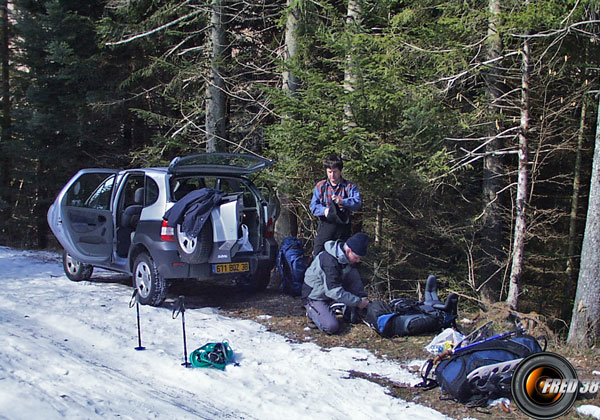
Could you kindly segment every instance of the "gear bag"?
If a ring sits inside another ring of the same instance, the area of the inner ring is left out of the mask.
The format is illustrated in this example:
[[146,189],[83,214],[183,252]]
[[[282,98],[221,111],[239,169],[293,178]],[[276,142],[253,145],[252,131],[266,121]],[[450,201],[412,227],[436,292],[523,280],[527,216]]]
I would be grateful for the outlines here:
[[428,380],[427,377],[433,365],[433,361],[429,360],[424,366],[424,381],[422,385],[429,388],[439,384],[442,391],[449,394],[458,401],[469,406],[483,406],[487,405],[488,400],[503,397],[510,397],[512,373],[520,361],[531,354],[543,351],[536,338],[529,335],[515,331],[501,334],[455,349],[450,358],[441,361],[435,369],[435,381]]
[[431,274],[427,278],[425,290],[425,300],[421,301],[411,298],[397,298],[388,303],[380,301],[370,303],[367,310],[366,323],[381,335],[385,337],[416,335],[435,332],[450,326],[456,326],[458,296],[455,292],[449,294],[445,303],[441,302],[437,294],[438,286],[437,277]]
[[227,363],[233,360],[233,351],[227,342],[216,342],[212,343],[208,343],[190,353],[190,361],[192,366],[197,367],[209,367],[224,370]]
[[451,325],[454,321],[456,317],[456,313],[437,309],[420,301],[409,298],[395,299],[388,303],[381,301],[370,302],[367,310],[366,323],[373,328],[377,332],[384,337],[388,337],[416,335],[434,332]]
[[282,242],[276,260],[277,269],[281,279],[281,288],[284,293],[294,296],[300,296],[304,280],[304,276],[306,269],[306,262],[304,258],[304,252],[301,240],[295,237],[285,237]]

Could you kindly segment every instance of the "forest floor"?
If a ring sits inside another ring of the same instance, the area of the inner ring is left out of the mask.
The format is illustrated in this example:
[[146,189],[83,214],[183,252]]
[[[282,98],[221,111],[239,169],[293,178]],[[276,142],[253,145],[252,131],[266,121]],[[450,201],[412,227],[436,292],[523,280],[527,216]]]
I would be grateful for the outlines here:
[[[229,316],[252,320],[265,325],[269,330],[282,335],[294,342],[314,342],[323,348],[340,347],[358,347],[367,349],[378,356],[393,360],[412,369],[418,370],[418,367],[408,366],[409,362],[416,360],[426,360],[432,357],[424,348],[436,334],[429,335],[395,338],[382,338],[364,324],[344,324],[340,333],[336,335],[328,335],[316,330],[307,330],[308,322],[299,298],[282,294],[277,287],[278,282],[275,276],[265,291],[249,295],[232,286],[217,285],[190,281],[175,283],[170,287],[169,298],[173,299],[180,295],[185,295],[187,308],[206,306],[218,307]],[[469,408],[440,394],[439,387],[427,390],[394,383],[384,378],[374,377],[354,371],[351,375],[371,380],[387,387],[389,393],[403,399],[431,407],[455,419],[472,418],[529,420],[513,403],[508,407],[497,406],[481,408]],[[580,352],[569,351],[559,342],[549,344],[548,350],[565,356],[577,371],[579,379],[599,379],[591,373],[600,370],[600,350],[596,349]],[[460,313],[459,302],[459,328],[466,333],[489,320],[484,313],[472,314]],[[600,395],[593,400],[576,401],[574,407],[584,404],[600,405]],[[568,413],[559,419],[578,419],[587,418],[577,414],[572,408]]]

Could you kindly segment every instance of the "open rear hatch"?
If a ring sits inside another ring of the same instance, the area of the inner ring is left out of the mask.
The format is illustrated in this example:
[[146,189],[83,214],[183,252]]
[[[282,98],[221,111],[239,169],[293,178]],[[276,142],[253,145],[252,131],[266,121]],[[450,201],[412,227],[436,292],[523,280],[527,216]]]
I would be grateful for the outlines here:
[[174,158],[171,162],[168,168],[168,172],[172,174],[200,173],[205,174],[246,176],[265,168],[273,166],[273,161],[256,156],[247,154],[213,153],[206,153]]
[[[199,247],[206,248],[201,258],[181,258],[188,263],[208,262],[214,264],[231,262],[238,253],[259,251],[262,241],[261,220],[266,226],[266,205],[260,197],[260,192],[246,179],[247,175],[273,165],[272,161],[256,156],[244,154],[210,153],[189,156],[173,159],[167,171],[173,175],[171,183],[171,198],[175,201],[180,200],[192,191],[206,187],[222,191],[225,193],[219,205],[212,209],[210,217],[211,232],[201,232],[197,240],[186,238],[180,247],[180,251],[185,251],[185,245],[189,243],[198,248],[195,253],[199,253]],[[213,243],[211,247],[201,246],[209,242]]]

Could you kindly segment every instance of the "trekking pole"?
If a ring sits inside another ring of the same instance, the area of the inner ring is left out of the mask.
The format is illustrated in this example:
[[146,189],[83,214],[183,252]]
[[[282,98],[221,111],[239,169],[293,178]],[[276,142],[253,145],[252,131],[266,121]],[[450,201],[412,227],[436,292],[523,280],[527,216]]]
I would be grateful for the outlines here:
[[508,337],[515,335],[519,333],[519,331],[509,331],[511,332],[507,332],[500,334],[498,334],[493,336],[467,345],[454,350],[455,354],[481,344],[484,343],[500,339]]
[[138,342],[138,347],[134,347],[136,348],[134,349],[138,351],[145,350],[145,347],[142,346],[141,339],[140,316],[139,305],[138,294],[137,296],[138,291],[137,287],[135,287],[129,305],[130,308],[132,308],[135,302],[136,309],[137,315],[137,320]]
[[181,365],[189,368],[192,364],[188,361],[187,352],[187,348],[185,326],[185,309],[184,296],[180,296],[173,310],[172,319],[176,319],[180,312],[181,314],[183,335],[184,357],[184,361]]

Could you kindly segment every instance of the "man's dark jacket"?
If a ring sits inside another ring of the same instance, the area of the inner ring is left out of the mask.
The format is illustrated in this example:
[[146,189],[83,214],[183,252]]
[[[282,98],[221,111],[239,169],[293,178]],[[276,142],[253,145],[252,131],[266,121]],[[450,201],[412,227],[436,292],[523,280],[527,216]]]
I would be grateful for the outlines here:
[[167,211],[163,217],[166,220],[169,227],[176,227],[177,224],[181,224],[183,232],[192,237],[197,237],[204,224],[209,217],[212,210],[219,202],[224,194],[224,192],[210,188],[203,188],[191,192],[178,201]]

